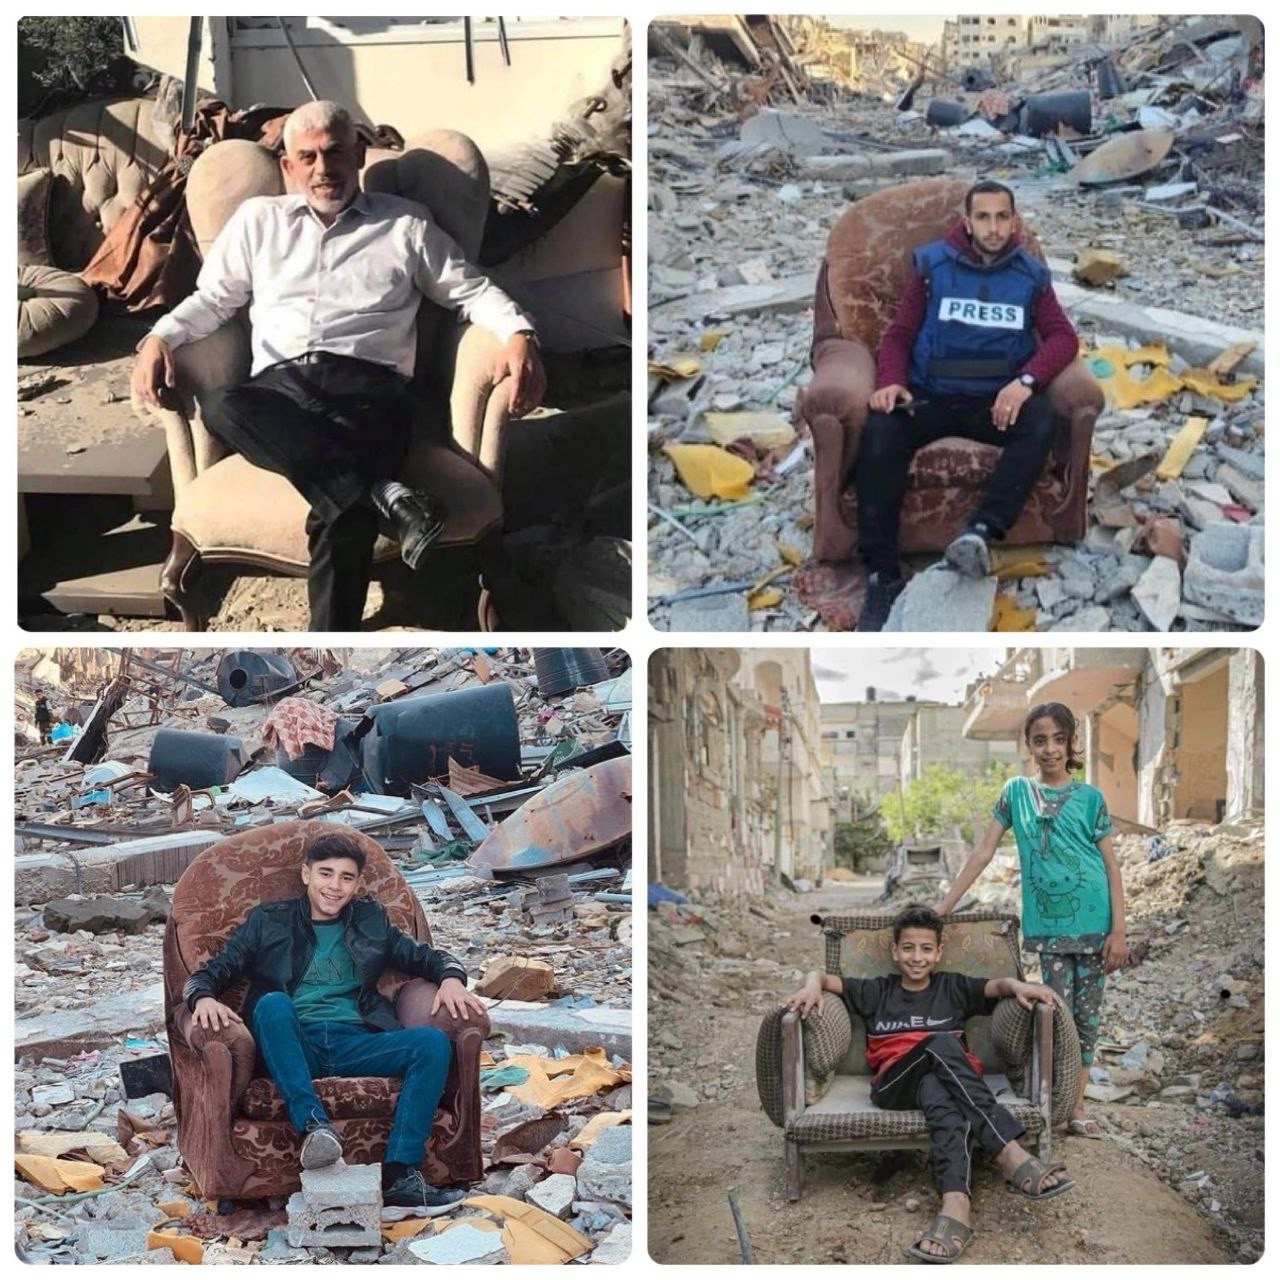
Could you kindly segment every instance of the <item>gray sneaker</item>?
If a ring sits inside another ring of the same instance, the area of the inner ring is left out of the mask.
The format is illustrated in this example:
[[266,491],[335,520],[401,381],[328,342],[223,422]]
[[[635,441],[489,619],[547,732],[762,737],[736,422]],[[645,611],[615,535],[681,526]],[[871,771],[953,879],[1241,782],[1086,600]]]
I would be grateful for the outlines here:
[[963,576],[976,579],[988,576],[991,571],[991,558],[988,542],[989,532],[984,525],[975,525],[967,528],[946,547],[944,553],[945,561]]
[[339,1160],[343,1154],[343,1144],[340,1136],[332,1124],[325,1120],[314,1120],[308,1123],[301,1150],[300,1159],[301,1166],[308,1170],[329,1166]]

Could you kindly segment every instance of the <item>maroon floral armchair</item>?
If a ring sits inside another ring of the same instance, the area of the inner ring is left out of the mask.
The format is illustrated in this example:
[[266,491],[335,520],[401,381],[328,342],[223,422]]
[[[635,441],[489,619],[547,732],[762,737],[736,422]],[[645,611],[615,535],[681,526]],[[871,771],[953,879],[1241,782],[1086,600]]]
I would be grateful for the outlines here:
[[[813,555],[817,561],[848,562],[856,551],[856,498],[848,482],[875,382],[874,353],[882,333],[896,309],[916,246],[943,236],[960,213],[967,183],[950,179],[932,179],[885,189],[850,206],[831,230],[817,280],[812,361],[815,375],[798,402],[797,415],[810,429],[815,460],[815,520]],[[1102,392],[1082,361],[1076,360],[1048,387],[1058,427],[1054,447],[1021,515],[1007,535],[1006,543],[1075,542],[1085,534],[1090,448],[1094,424],[1104,402]],[[900,523],[900,547],[904,554],[941,551],[960,530],[975,507],[998,454],[995,446],[949,437],[919,450],[911,462]],[[1039,258],[1044,256],[1033,235],[1026,234],[1027,249]]]
[[[174,890],[163,946],[166,1025],[168,1029],[179,1152],[205,1198],[245,1199],[287,1195],[299,1188],[299,1141],[286,1116],[282,1099],[269,1078],[255,1075],[255,1045],[248,1027],[239,1023],[212,1033],[195,1027],[180,993],[189,974],[206,962],[255,905],[301,894],[300,869],[307,844],[335,828],[326,822],[291,821],[238,834],[209,847],[185,870]],[[436,1186],[472,1182],[482,1177],[479,1060],[488,1022],[460,1023],[446,1014],[430,1016],[436,985],[388,971],[379,984],[405,1026],[435,1025],[451,1037],[454,1053],[422,1168],[425,1177]],[[342,1136],[349,1163],[370,1163],[382,1160],[400,1081],[384,1077],[321,1078],[316,1090]],[[384,904],[394,925],[419,941],[430,942],[428,923],[411,889],[378,844],[366,835],[351,833],[366,855],[364,877],[367,893]],[[240,982],[220,998],[238,1011],[246,987]]]

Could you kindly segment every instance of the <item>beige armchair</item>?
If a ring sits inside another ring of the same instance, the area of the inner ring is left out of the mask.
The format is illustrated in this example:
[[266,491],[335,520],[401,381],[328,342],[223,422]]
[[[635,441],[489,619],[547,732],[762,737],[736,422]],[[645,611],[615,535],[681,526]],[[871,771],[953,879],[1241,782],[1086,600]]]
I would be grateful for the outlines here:
[[[205,620],[192,593],[200,563],[240,563],[299,578],[307,574],[306,502],[285,479],[227,452],[201,421],[197,393],[245,380],[251,367],[247,318],[243,312],[215,333],[175,351],[175,384],[171,406],[159,409],[134,402],[135,413],[165,429],[175,496],[170,554],[162,570],[162,588],[189,630],[203,630]],[[413,440],[400,480],[443,499],[448,515],[438,548],[482,547],[503,522],[498,477],[507,412],[507,392],[496,390],[491,371],[499,341],[485,330],[458,322],[452,313],[424,300],[419,312]],[[488,167],[473,141],[458,133],[438,130],[409,145],[405,152],[375,160],[363,170],[364,188],[401,195],[423,204],[473,261],[477,255],[489,203]],[[240,201],[252,195],[283,193],[282,179],[274,157],[253,143],[230,139],[210,147],[193,165],[188,186],[188,205],[197,239],[206,248]],[[384,533],[374,547],[374,565],[397,559],[396,543]]]

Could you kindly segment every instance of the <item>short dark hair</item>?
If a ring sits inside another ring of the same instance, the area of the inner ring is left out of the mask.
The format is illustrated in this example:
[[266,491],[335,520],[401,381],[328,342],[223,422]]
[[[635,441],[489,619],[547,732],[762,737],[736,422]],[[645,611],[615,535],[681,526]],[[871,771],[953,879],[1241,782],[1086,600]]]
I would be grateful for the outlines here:
[[339,858],[348,858],[355,862],[359,871],[363,872],[366,860],[365,853],[347,833],[335,832],[320,837],[306,849],[304,860],[308,866],[321,861]]
[[1023,730],[1024,742],[1030,748],[1030,734],[1032,726],[1035,721],[1045,717],[1052,719],[1068,738],[1067,769],[1073,771],[1083,768],[1085,762],[1075,747],[1075,738],[1077,731],[1077,721],[1070,709],[1060,702],[1050,702],[1036,705],[1029,712],[1024,722]]
[[942,917],[932,908],[922,904],[914,903],[906,906],[896,917],[893,923],[893,942],[897,944],[903,931],[909,928],[929,929],[934,932],[940,945],[944,926]]
[[964,209],[966,214],[972,213],[972,197],[981,194],[1004,194],[1008,198],[1011,210],[1016,211],[1016,204],[1013,191],[1006,184],[990,179],[985,179],[977,182],[969,188],[964,197]]

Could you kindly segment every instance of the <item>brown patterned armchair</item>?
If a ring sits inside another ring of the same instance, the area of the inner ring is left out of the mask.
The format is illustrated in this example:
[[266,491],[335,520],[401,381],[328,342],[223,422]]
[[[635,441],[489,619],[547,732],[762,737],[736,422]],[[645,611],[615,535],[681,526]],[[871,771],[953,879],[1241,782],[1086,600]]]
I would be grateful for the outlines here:
[[[819,561],[837,562],[852,559],[856,548],[856,498],[847,483],[875,383],[875,350],[901,296],[915,247],[943,236],[960,212],[968,183],[951,179],[933,179],[885,189],[849,207],[831,230],[817,280],[812,361],[815,376],[798,401],[797,414],[811,432],[815,462],[815,520],[813,555]],[[1079,541],[1085,535],[1090,445],[1094,424],[1104,402],[1102,391],[1079,359],[1049,384],[1058,426],[1054,447],[1021,515],[1005,537],[1008,544]],[[899,549],[906,554],[941,551],[964,526],[995,463],[996,447],[950,437],[920,450],[912,460],[901,516]],[[1033,234],[1025,233],[1028,251],[1044,258]]]
[[[282,1100],[270,1079],[255,1075],[255,1045],[248,1027],[240,1023],[213,1033],[195,1028],[180,992],[187,977],[213,955],[254,905],[301,894],[300,868],[307,844],[334,829],[331,823],[294,820],[239,834],[209,847],[183,873],[174,890],[163,946],[166,1026],[168,1030],[179,1150],[203,1197],[241,1199],[288,1195],[299,1188],[299,1142],[285,1114]],[[482,1176],[479,1059],[489,1022],[460,1023],[446,1014],[429,1016],[436,985],[388,971],[378,985],[405,1026],[435,1025],[451,1037],[454,1053],[422,1168],[427,1180],[436,1186],[474,1182]],[[318,1079],[317,1092],[341,1134],[349,1163],[372,1163],[382,1159],[399,1090],[399,1080],[380,1077]],[[352,834],[366,855],[365,890],[385,906],[393,924],[419,941],[430,942],[430,930],[418,900],[380,846],[366,835]],[[220,998],[238,1011],[246,987],[240,982]]]
[[[840,996],[824,992],[822,1005],[802,1021],[795,1011],[771,1010],[761,1022],[756,1051],[757,1086],[763,1109],[784,1134],[785,1178],[788,1200],[800,1199],[803,1154],[807,1151],[878,1151],[892,1149],[929,1149],[928,1133],[922,1111],[885,1111],[871,1103],[865,1025],[850,1015]],[[982,1061],[986,1080],[995,1095],[1035,1140],[1041,1159],[1049,1157],[1052,1125],[1065,1123],[1075,1099],[1081,1063],[1079,1044],[1070,1015],[1038,1003],[1032,1012],[1004,998],[990,1017],[969,1018],[964,1029],[970,1050]],[[947,917],[943,943],[943,967],[971,976],[1024,978],[1019,951],[1019,921],[1017,915],[968,911]],[[892,915],[814,917],[825,938],[825,970],[828,974],[863,978],[892,973]],[[1022,1073],[1021,1090],[1011,1083],[1010,1072]]]

